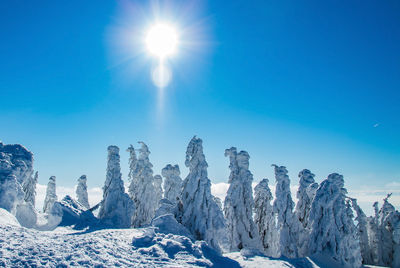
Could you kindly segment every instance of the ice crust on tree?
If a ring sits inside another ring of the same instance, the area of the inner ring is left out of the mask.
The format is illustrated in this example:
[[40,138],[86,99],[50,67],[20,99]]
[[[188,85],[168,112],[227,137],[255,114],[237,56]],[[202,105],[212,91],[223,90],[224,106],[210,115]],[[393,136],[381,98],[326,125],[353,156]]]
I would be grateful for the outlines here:
[[133,202],[125,191],[124,185],[121,177],[119,149],[117,146],[108,146],[108,155],[106,179],[103,189],[103,198],[98,216],[103,224],[117,228],[127,228],[131,226],[132,217],[135,211],[135,206]]
[[249,154],[245,151],[241,151],[237,153],[237,148],[233,147],[225,150],[225,156],[229,156],[230,163],[229,167],[231,171],[228,183],[230,184],[224,203],[224,211],[226,222],[226,227],[228,234],[228,238],[230,242],[230,251],[238,251],[244,248],[260,249],[260,238],[258,234],[256,226],[253,220],[253,211],[254,205],[252,187],[253,176],[249,170]]
[[298,203],[297,201],[295,212],[298,219],[302,224],[305,229],[307,227],[309,214],[311,207],[312,202],[314,198],[318,185],[315,181],[313,176],[316,176],[307,169],[305,169],[300,172],[298,176],[300,179],[299,183],[299,187],[297,193]]
[[254,200],[255,206],[255,222],[258,228],[259,233],[261,241],[264,251],[267,256],[274,257],[276,258],[280,256],[280,252],[278,230],[277,231],[275,216],[271,202],[273,200],[273,196],[270,189],[268,185],[268,179],[264,179],[259,182],[255,188],[255,196]]
[[221,209],[214,198],[211,194],[211,183],[207,174],[207,169],[208,165],[203,154],[202,140],[194,136],[187,147],[185,164],[189,169],[189,173],[183,183],[183,189],[181,199],[181,209],[179,209],[182,214],[178,218],[181,222],[192,234],[198,240],[204,240],[212,247],[217,250],[221,250],[221,247],[225,248],[224,244],[226,241],[224,235],[226,231],[225,226],[224,217]]
[[164,198],[169,200],[169,201],[173,203],[177,203],[177,198],[179,198],[182,190],[182,180],[180,176],[180,170],[178,165],[174,165],[168,164],[167,166],[163,168],[161,173],[164,178],[165,178],[164,183]]
[[48,213],[50,212],[53,205],[57,200],[56,189],[56,178],[55,176],[51,176],[49,179],[48,186],[47,184],[46,194],[43,207],[43,211],[44,213]]
[[156,211],[161,197],[158,192],[159,190],[158,186],[159,180],[155,181],[153,174],[152,165],[149,159],[150,152],[146,144],[142,142],[138,142],[141,146],[138,159],[136,159],[136,154],[132,145],[127,149],[130,153],[130,170],[129,175],[131,182],[129,189],[129,194],[131,198],[135,203],[136,209],[132,222],[132,226],[136,228],[149,225],[154,217]]
[[36,171],[34,176],[31,176],[26,179],[23,184],[24,197],[24,201],[33,205],[33,207],[35,206],[36,192],[36,187],[38,180],[38,172]]
[[88,199],[87,184],[87,179],[86,175],[82,175],[78,180],[78,184],[76,190],[77,201],[87,209],[91,208],[90,207]]
[[[156,211],[158,209],[160,200],[162,199],[163,193],[162,185],[163,183],[162,177],[159,175],[155,175],[153,181],[154,190],[155,190],[153,199],[152,199],[154,203],[154,211]],[[153,216],[154,218],[154,215]]]
[[290,189],[290,182],[287,169],[283,166],[271,165],[274,167],[276,183],[276,191],[275,189],[276,198],[273,205],[274,207],[274,211],[277,216],[277,225],[279,233],[280,253],[284,256],[290,258],[296,258],[306,253],[308,244],[298,240],[302,231],[301,225],[294,213],[294,203],[292,200]]
[[353,221],[353,215],[350,204],[346,202],[346,196],[347,192],[344,186],[343,176],[335,173],[329,175],[327,179],[323,181],[317,191],[310,213],[311,234],[310,241],[310,254],[325,254],[331,257],[345,267],[361,267],[361,256],[359,240],[358,240],[356,227]]

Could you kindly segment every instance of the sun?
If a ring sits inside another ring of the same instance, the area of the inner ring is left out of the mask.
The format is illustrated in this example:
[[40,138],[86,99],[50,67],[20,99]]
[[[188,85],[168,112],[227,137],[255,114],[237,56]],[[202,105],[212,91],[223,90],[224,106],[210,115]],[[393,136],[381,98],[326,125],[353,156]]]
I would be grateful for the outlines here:
[[146,37],[146,43],[148,51],[152,54],[162,59],[175,53],[178,43],[178,36],[176,30],[171,26],[162,22],[151,27]]

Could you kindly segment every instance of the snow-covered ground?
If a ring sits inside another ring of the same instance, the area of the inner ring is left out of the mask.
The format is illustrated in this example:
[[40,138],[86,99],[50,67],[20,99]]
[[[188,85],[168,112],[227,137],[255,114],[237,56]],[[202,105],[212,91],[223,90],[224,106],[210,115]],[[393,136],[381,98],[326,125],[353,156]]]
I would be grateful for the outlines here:
[[133,229],[107,229],[91,231],[78,231],[64,227],[59,227],[53,231],[39,231],[20,227],[14,216],[0,208],[0,266],[11,267],[33,267],[37,266],[60,267],[199,267],[319,267],[308,259],[288,260],[275,259],[244,253],[230,253],[220,257],[204,243],[199,241],[194,243],[185,237],[176,235],[156,233],[153,228]]

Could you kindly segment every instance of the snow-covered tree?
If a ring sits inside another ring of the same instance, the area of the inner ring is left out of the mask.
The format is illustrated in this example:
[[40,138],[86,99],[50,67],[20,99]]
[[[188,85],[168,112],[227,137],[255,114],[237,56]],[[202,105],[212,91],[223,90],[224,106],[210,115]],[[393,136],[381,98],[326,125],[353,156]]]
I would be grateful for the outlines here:
[[163,181],[161,176],[159,175],[155,175],[154,177],[153,184],[155,192],[154,193],[154,197],[153,199],[155,203],[154,206],[156,210],[158,207],[159,201],[162,199],[163,193],[162,185]]
[[384,202],[379,212],[379,226],[381,242],[381,256],[382,256],[380,265],[388,266],[393,267],[395,247],[397,246],[395,241],[397,237],[393,237],[400,221],[400,214],[388,200],[392,194],[388,194],[386,198],[384,198]]
[[353,216],[350,204],[346,204],[346,195],[347,191],[344,187],[344,183],[343,176],[334,173],[329,175],[327,179],[323,181],[318,189],[311,208],[310,215],[310,224],[312,228],[310,240],[310,254],[318,253],[327,255],[335,260],[345,267],[361,267],[361,258],[360,245],[357,236],[357,230],[352,218]]
[[153,166],[149,160],[149,156],[150,152],[146,144],[140,141],[141,147],[139,150],[139,158],[137,159],[132,145],[127,149],[130,153],[130,175],[131,183],[129,187],[129,194],[131,198],[135,203],[136,209],[132,222],[132,226],[136,228],[145,226],[150,224],[155,214],[155,212],[158,207],[158,198],[155,194],[156,191],[154,183],[153,171],[152,168]]
[[108,146],[108,158],[106,180],[103,189],[103,200],[102,200],[98,217],[104,224],[118,228],[126,228],[131,226],[132,217],[135,210],[135,206],[133,202],[125,191],[124,185],[121,177],[119,149],[117,146]]
[[255,188],[255,196],[254,200],[255,204],[255,222],[258,228],[259,233],[264,251],[267,256],[274,257],[279,257],[280,255],[279,239],[275,216],[271,202],[273,200],[273,196],[268,185],[268,179],[263,179]]
[[34,208],[35,204],[36,192],[36,187],[38,180],[38,172],[35,172],[35,175],[30,177],[25,180],[22,186],[23,187],[24,195],[24,201],[33,205]]
[[300,178],[298,191],[297,192],[297,196],[298,200],[295,211],[297,217],[302,224],[305,229],[308,222],[309,213],[314,196],[318,187],[318,183],[315,183],[314,176],[316,176],[307,169],[303,169],[298,176]]
[[363,261],[364,264],[372,264],[372,260],[371,251],[369,246],[368,231],[368,225],[367,218],[365,214],[361,208],[359,206],[356,199],[352,198],[351,201],[352,202],[352,206],[354,209],[357,215],[355,219],[357,222],[357,228],[360,245],[361,254]]
[[46,191],[46,196],[44,201],[43,212],[46,213],[50,213],[52,207],[54,203],[55,202],[57,201],[56,188],[56,178],[55,176],[51,176],[49,179],[49,180]]
[[193,235],[198,240],[204,240],[212,247],[217,250],[220,250],[224,239],[223,237],[226,231],[225,226],[224,217],[221,209],[214,198],[211,194],[211,183],[208,177],[207,170],[208,165],[203,154],[202,140],[194,136],[187,147],[185,164],[189,169],[189,173],[183,183],[183,189],[181,197],[181,209],[182,215],[178,218],[181,222]]
[[369,246],[371,254],[371,259],[372,263],[370,264],[380,264],[381,262],[382,251],[381,244],[381,234],[379,228],[379,211],[378,202],[374,202],[373,206],[375,214],[374,215],[367,218],[368,226],[367,224],[367,229],[369,241]]
[[237,153],[237,148],[233,147],[225,150],[225,156],[229,156],[230,163],[229,167],[231,171],[228,183],[230,184],[224,203],[224,211],[228,236],[230,243],[230,251],[237,251],[246,248],[251,248],[256,249],[260,248],[260,239],[255,225],[253,219],[253,209],[254,205],[252,187],[253,176],[249,170],[249,154],[245,151],[241,151]]
[[168,164],[167,166],[162,169],[162,176],[165,178],[164,183],[164,198],[169,200],[169,201],[173,203],[177,203],[177,199],[180,195],[182,190],[182,178],[181,180],[179,166],[177,165],[171,166],[173,165]]
[[82,175],[78,180],[78,184],[76,190],[77,201],[84,207],[87,209],[91,208],[90,207],[88,199],[87,184],[87,179],[86,175]]
[[300,232],[302,231],[300,223],[294,213],[294,203],[291,196],[290,187],[290,182],[287,169],[283,166],[272,165],[275,171],[276,186],[275,195],[276,193],[276,198],[274,202],[274,211],[277,216],[277,224],[279,232],[280,252],[283,256],[290,258],[295,258],[306,253],[307,249],[307,244],[302,241],[299,241]]

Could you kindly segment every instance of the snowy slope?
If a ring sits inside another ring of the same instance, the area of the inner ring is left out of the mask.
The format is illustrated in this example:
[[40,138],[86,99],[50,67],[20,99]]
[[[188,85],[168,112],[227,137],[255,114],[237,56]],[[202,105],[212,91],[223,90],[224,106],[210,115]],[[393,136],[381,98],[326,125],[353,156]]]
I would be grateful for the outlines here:
[[192,243],[188,238],[176,235],[155,233],[152,228],[136,229],[106,229],[89,232],[72,230],[64,227],[60,227],[53,231],[39,231],[20,227],[14,223],[9,214],[2,213],[0,218],[7,219],[0,222],[0,266],[10,267],[33,266],[66,267],[151,267],[231,267],[317,267],[305,258],[297,262],[274,259],[270,259],[266,257],[243,255],[239,253],[231,253],[223,257],[218,255],[203,242]]

